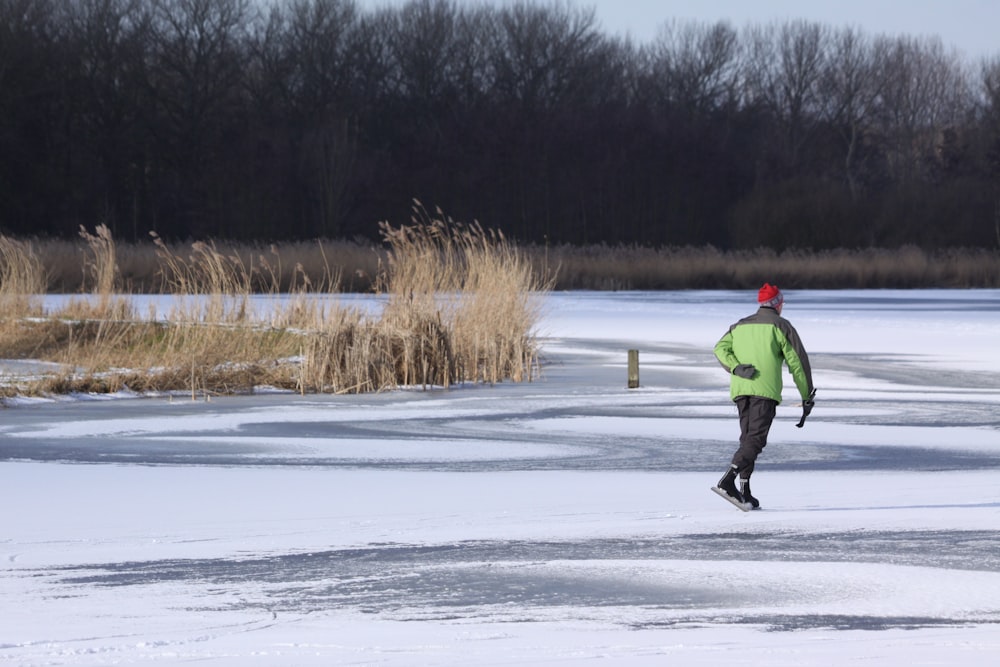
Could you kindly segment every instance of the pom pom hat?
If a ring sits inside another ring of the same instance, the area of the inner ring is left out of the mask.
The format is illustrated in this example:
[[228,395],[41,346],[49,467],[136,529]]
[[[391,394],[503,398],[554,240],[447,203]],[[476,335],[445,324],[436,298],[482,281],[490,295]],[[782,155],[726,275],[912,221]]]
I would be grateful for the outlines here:
[[783,295],[779,289],[775,286],[765,283],[760,289],[758,293],[758,302],[761,307],[769,307],[774,308],[783,303]]

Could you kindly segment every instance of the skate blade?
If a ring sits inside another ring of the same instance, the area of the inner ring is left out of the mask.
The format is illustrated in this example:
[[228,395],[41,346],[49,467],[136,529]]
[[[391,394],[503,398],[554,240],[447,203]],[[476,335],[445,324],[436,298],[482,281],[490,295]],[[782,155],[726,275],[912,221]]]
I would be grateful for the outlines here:
[[749,503],[741,502],[730,496],[722,489],[716,486],[711,486],[711,490],[724,499],[739,509],[744,512],[748,512],[752,510],[752,505]]

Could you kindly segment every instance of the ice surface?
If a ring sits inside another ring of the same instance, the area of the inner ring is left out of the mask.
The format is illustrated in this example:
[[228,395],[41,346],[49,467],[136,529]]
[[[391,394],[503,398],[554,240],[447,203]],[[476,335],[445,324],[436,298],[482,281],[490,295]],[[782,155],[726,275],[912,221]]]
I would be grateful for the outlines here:
[[[200,662],[219,665],[546,665],[550,664],[677,665],[994,664],[1000,656],[1000,421],[1000,361],[995,351],[1000,319],[1000,291],[788,292],[785,315],[796,325],[813,359],[818,405],[802,430],[791,382],[753,480],[763,511],[740,513],[709,492],[735,449],[736,418],[711,347],[731,323],[753,310],[754,294],[733,292],[558,293],[545,300],[543,374],[538,382],[340,397],[266,394],[199,401],[169,397],[90,401],[79,398],[12,403],[0,421],[0,663],[78,665]],[[640,349],[640,389],[627,390],[627,349]]]

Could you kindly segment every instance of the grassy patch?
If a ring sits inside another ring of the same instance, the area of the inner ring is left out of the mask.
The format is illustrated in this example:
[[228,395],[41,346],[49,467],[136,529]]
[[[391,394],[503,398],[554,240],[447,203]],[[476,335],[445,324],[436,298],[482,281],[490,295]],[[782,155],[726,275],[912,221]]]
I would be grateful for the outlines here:
[[[337,273],[327,267],[315,278],[299,263],[286,275],[277,250],[255,258],[228,253],[211,243],[194,243],[186,254],[154,238],[157,277],[161,290],[173,295],[169,313],[137,313],[129,294],[119,292],[122,281],[115,244],[106,228],[81,233],[87,245],[81,273],[93,288],[54,312],[42,312],[37,289],[44,281],[43,265],[31,243],[0,239],[0,304],[5,315],[0,326],[0,358],[46,360],[63,369],[28,379],[5,378],[0,393],[33,395],[71,392],[190,391],[192,396],[252,391],[255,387],[270,386],[310,393],[379,391],[404,385],[447,386],[459,382],[530,381],[537,363],[535,298],[546,288],[537,282],[527,260],[498,233],[448,220],[441,214],[429,215],[418,205],[412,225],[382,228],[387,247],[374,270],[374,284],[386,299],[383,311],[372,316],[328,298],[338,290]],[[250,301],[263,288],[270,290],[278,306],[256,313]]]

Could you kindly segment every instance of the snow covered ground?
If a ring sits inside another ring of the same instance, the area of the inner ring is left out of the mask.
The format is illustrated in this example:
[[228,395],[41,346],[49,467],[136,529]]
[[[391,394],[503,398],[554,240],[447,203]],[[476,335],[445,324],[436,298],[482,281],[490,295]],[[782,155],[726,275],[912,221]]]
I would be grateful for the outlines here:
[[[818,392],[816,410],[802,430],[791,381],[754,479],[763,512],[741,513],[708,491],[729,462],[738,431],[724,376],[710,350],[731,323],[754,310],[754,292],[577,293],[549,295],[544,305],[544,376],[532,383],[338,397],[271,394],[216,399],[88,397],[12,403],[0,415],[0,663],[28,666],[198,662],[215,665],[705,665],[728,661],[743,665],[996,665],[1000,645],[1000,290],[790,292],[784,314],[796,325],[811,355]],[[641,388],[626,389],[627,351],[640,350]]]

